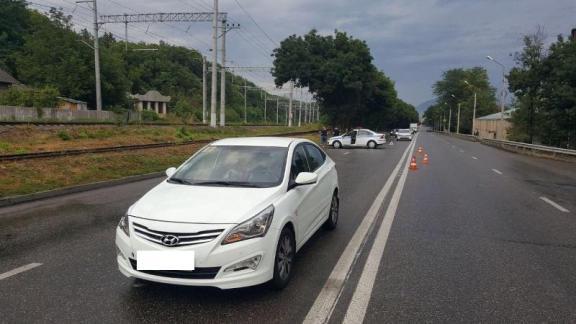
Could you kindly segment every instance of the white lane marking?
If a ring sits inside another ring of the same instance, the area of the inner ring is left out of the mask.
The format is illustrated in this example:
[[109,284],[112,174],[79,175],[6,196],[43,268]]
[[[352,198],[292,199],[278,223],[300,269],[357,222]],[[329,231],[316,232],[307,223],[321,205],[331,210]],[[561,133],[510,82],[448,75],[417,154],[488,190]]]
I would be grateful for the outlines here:
[[464,153],[464,150],[460,149],[459,151],[462,153]]
[[375,239],[373,243],[361,275],[344,318],[343,323],[348,324],[363,323],[368,305],[371,297],[379,267],[381,262],[389,235],[391,227],[395,217],[407,176],[410,159],[408,159],[405,164],[400,179],[397,184]]
[[303,322],[304,324],[320,323],[324,323],[329,320],[341,294],[343,285],[349,276],[350,270],[360,254],[361,248],[365,244],[368,233],[377,217],[378,212],[393,184],[402,165],[407,156],[409,151],[414,148],[416,141],[412,141],[405,150],[402,156],[368,211],[341,255]]
[[342,154],[346,155],[350,154],[350,152],[345,152]]
[[496,169],[492,169],[492,171],[500,175],[504,174],[500,171]]
[[561,211],[562,212],[567,213],[571,212],[569,210],[563,207],[557,203],[548,198],[541,196],[539,198],[552,206],[557,209]]
[[0,274],[0,280],[6,279],[10,277],[18,274],[32,269],[38,267],[42,265],[42,263],[31,263],[14,269],[4,273]]
[[472,156],[472,159],[478,160],[478,158],[474,156]]

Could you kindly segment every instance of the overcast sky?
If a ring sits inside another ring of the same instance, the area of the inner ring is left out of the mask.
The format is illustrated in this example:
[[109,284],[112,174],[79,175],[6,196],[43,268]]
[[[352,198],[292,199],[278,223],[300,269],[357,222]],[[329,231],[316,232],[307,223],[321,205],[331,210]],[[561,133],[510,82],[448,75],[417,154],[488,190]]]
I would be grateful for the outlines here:
[[[509,68],[513,66],[512,53],[522,49],[522,36],[535,31],[538,25],[542,26],[550,43],[559,34],[568,35],[571,29],[576,27],[576,0],[346,0],[220,0],[221,11],[227,12],[230,22],[241,23],[241,29],[229,32],[227,41],[229,65],[242,66],[271,66],[270,52],[283,39],[292,34],[303,34],[314,28],[327,35],[336,29],[345,31],[357,38],[366,40],[371,49],[375,64],[393,80],[401,98],[410,103],[416,105],[433,98],[431,85],[441,77],[442,72],[450,68],[480,66],[487,67],[494,86],[500,87],[501,68],[485,59],[486,54],[498,59]],[[210,23],[130,24],[129,31],[129,40],[157,42],[161,39],[169,43],[198,49],[206,55],[210,55]],[[98,0],[99,14],[211,11],[213,1],[209,0]],[[34,3],[62,7],[66,13],[73,15],[75,24],[89,26],[91,15],[86,4],[78,5],[72,0],[33,0]],[[265,87],[272,87],[272,79],[265,71],[244,73],[246,77]],[[120,38],[124,35],[124,25],[105,25],[104,29],[112,32]],[[238,4],[242,6],[264,31],[260,30]]]

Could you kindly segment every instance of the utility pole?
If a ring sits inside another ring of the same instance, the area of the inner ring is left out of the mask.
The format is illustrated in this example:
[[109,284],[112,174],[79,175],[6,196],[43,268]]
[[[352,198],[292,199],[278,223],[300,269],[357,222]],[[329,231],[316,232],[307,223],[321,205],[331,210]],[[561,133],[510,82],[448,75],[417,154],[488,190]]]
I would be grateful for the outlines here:
[[299,107],[299,114],[298,123],[298,127],[301,127],[302,113],[302,88],[300,88]]
[[246,125],[247,121],[247,82],[245,77],[244,79],[244,122]]
[[99,26],[97,8],[97,0],[82,0],[80,1],[76,1],[76,3],[92,3],[93,7],[94,21],[94,27],[93,31],[94,35],[94,47],[93,45],[94,53],[94,57],[95,62],[94,64],[95,70],[95,74],[96,106],[96,110],[101,112],[102,108],[101,83],[100,78],[101,77],[100,72],[99,47],[99,36],[98,34]]
[[[125,26],[125,51],[127,54],[128,48],[128,23],[126,17],[125,20],[125,24],[124,22]],[[128,14],[124,14],[125,18],[127,15]]]
[[214,10],[212,20],[212,60],[211,93],[211,105],[210,126],[214,128],[217,127],[216,118],[217,90],[217,51],[218,45],[217,41],[218,33],[218,0],[213,0]]
[[264,103],[264,122],[266,125],[267,119],[267,93],[268,92],[264,91],[265,98]]
[[203,54],[202,57],[202,75],[203,89],[202,87],[203,95],[203,103],[202,101],[203,109],[202,120],[203,124],[206,124],[207,120],[206,116],[207,112],[207,82],[206,78],[207,70],[206,58]]
[[277,96],[276,101],[276,124],[279,124],[279,99]]
[[476,120],[475,122],[476,117],[477,99],[477,94],[475,90],[474,94],[473,111],[472,128],[472,135],[476,134],[475,133],[475,126]]
[[226,67],[226,22],[225,20],[221,22],[222,26],[222,47],[221,70],[221,77],[220,106],[220,126],[223,127],[225,126],[225,105],[226,97],[225,93]]
[[457,118],[457,128],[456,133],[459,134],[460,126],[460,114],[461,108],[461,104],[459,101],[458,105]]
[[293,92],[294,84],[291,80],[290,85],[289,106],[288,108],[287,115],[288,123],[288,127],[291,127],[292,125],[293,112],[292,110]]
[[448,133],[452,132],[451,131],[451,119],[452,109],[450,108],[449,112],[448,127]]
[[225,122],[226,92],[225,82],[226,78],[226,36],[227,32],[233,29],[238,29],[239,25],[232,24],[232,25],[227,24],[226,20],[222,20],[222,51],[221,68],[222,66],[221,75],[221,85],[220,116],[220,126],[225,127]]

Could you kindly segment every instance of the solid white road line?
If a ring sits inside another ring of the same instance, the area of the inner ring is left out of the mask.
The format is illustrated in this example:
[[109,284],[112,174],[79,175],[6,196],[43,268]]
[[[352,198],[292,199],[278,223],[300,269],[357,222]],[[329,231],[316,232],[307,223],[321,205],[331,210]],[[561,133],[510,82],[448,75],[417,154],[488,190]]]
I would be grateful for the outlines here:
[[329,320],[341,294],[343,285],[348,277],[351,269],[354,263],[360,254],[361,248],[365,243],[368,236],[369,231],[377,217],[378,212],[399,172],[403,162],[406,158],[409,151],[413,149],[416,141],[412,141],[405,150],[401,158],[387,180],[349,242],[344,250],[303,322],[307,324],[316,323],[324,323]]
[[472,156],[472,159],[478,160],[478,158],[474,156]]
[[[409,158],[405,164],[399,181],[398,182],[379,229],[366,261],[365,265],[344,318],[343,323],[350,324],[363,323],[368,305],[371,297],[379,267],[387,242],[392,224],[394,220],[406,180],[410,162]],[[414,146],[410,154],[412,156]]]
[[9,271],[2,274],[0,274],[0,280],[6,279],[10,277],[18,274],[32,269],[42,265],[42,263],[32,263],[17,268]]
[[492,171],[500,175],[504,174],[500,171],[496,169],[492,169]]
[[342,154],[346,155],[350,154],[350,152],[345,152]]
[[570,211],[567,209],[563,207],[557,203],[545,197],[541,196],[539,198],[552,206],[560,211],[565,213],[569,213]]

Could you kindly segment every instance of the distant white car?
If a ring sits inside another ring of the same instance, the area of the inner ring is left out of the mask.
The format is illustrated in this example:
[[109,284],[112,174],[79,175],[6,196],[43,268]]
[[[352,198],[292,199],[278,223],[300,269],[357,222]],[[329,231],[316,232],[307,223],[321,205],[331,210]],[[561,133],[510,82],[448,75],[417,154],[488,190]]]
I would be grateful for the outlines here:
[[397,140],[407,140],[411,141],[413,137],[413,134],[411,130],[409,129],[400,129],[396,132],[396,136]]
[[386,143],[386,138],[384,134],[374,132],[368,129],[355,129],[345,134],[340,136],[331,137],[327,143],[335,148],[350,147],[362,147],[375,148],[379,145],[382,145]]
[[170,284],[197,286],[210,286],[226,289],[256,285],[270,281],[275,288],[284,288],[291,277],[295,254],[316,231],[323,226],[328,229],[336,228],[338,218],[338,177],[334,161],[314,143],[303,139],[261,137],[257,138],[237,138],[221,140],[208,145],[194,155],[177,169],[171,168],[166,171],[168,178],[138,200],[121,219],[116,231],[117,262],[121,273],[128,277]]

